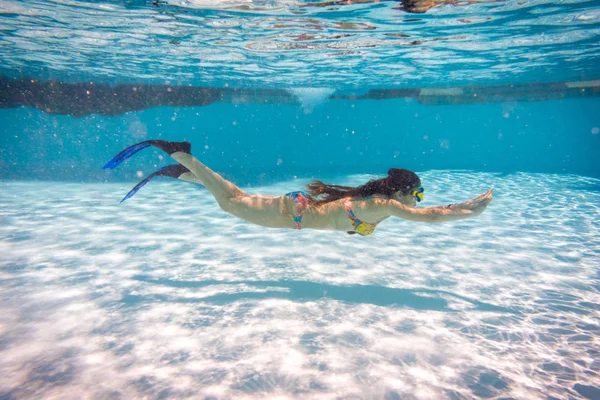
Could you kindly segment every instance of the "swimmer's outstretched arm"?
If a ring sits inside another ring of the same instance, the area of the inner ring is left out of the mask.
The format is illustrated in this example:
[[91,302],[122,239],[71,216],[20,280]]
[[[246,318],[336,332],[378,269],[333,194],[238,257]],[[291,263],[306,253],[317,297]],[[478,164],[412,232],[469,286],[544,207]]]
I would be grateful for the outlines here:
[[390,200],[388,204],[389,212],[396,217],[408,220],[422,222],[446,222],[471,218],[478,216],[484,211],[491,201],[493,197],[493,188],[485,193],[479,196],[465,202],[443,206],[439,206],[423,208],[417,208],[409,207],[395,200]]

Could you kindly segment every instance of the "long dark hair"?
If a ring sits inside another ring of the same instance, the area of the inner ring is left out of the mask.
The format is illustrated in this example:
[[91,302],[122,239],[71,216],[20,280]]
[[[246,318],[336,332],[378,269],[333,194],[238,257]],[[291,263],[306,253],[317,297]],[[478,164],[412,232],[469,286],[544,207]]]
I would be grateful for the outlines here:
[[312,182],[307,185],[308,193],[310,195],[309,202],[315,205],[319,205],[331,202],[340,199],[348,197],[367,197],[373,195],[382,195],[389,196],[398,191],[405,195],[409,194],[411,190],[418,188],[421,184],[419,177],[413,172],[405,169],[391,168],[388,172],[388,176],[382,179],[372,180],[361,186],[355,187],[326,184],[318,180]]

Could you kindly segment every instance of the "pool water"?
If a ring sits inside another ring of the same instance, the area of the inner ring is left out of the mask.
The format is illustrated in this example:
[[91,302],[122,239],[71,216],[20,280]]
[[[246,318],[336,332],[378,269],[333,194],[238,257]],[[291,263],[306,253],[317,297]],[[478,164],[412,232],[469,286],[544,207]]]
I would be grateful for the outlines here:
[[[600,4],[596,1],[495,1],[438,6],[423,14],[409,14],[390,1],[317,7],[306,1],[92,1],[0,0],[0,399],[74,398],[113,399],[355,399],[600,399],[600,70]],[[420,208],[466,201],[494,187],[494,200],[479,218],[431,225],[388,218],[368,238],[339,232],[264,228],[246,223],[222,211],[205,187],[158,177],[123,204],[118,203],[139,179],[173,161],[158,149],[146,149],[113,171],[101,170],[104,163],[125,147],[148,138],[192,142],[192,154],[251,194],[279,195],[304,188],[313,179],[353,186],[384,176],[391,167],[417,171],[426,193]],[[169,95],[202,92],[194,106]]]

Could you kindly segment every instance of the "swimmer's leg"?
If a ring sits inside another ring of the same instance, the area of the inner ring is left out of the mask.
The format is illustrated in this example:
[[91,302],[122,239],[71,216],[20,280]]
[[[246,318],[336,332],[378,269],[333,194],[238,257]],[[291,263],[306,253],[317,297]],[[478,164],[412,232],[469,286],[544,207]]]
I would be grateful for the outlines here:
[[160,148],[180,163],[190,172],[194,175],[196,179],[191,181],[203,184],[213,195],[221,207],[228,205],[230,199],[235,197],[247,195],[243,191],[234,184],[224,179],[218,174],[207,167],[191,155],[191,144],[188,142],[172,142],[161,140],[148,140],[128,147],[115,156],[112,160],[107,163],[104,168],[112,169],[139,151],[147,147],[152,146]]
[[229,200],[236,197],[242,197],[248,195],[232,182],[226,180],[206,166],[190,154],[185,152],[177,151],[170,154],[170,156],[192,172],[213,195],[221,207],[225,209],[229,204]]
[[231,182],[226,180],[196,159],[191,153],[191,144],[188,142],[172,142],[161,140],[148,140],[151,145],[161,149],[164,151],[194,174],[199,181],[211,192],[221,207],[223,208],[229,204],[229,200],[235,197],[246,196],[245,192]]

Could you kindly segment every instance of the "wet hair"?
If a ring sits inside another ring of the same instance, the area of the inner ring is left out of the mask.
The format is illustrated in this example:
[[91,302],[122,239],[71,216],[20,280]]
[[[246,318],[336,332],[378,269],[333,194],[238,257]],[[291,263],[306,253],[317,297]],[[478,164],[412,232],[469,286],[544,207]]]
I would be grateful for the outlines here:
[[390,197],[396,192],[400,192],[404,195],[408,195],[413,190],[421,186],[420,178],[413,172],[405,169],[391,168],[388,172],[388,176],[377,180],[372,180],[361,186],[355,187],[326,184],[320,181],[313,181],[307,185],[308,193],[310,195],[309,202],[315,205],[319,205],[349,197],[366,197],[374,195],[382,195]]

